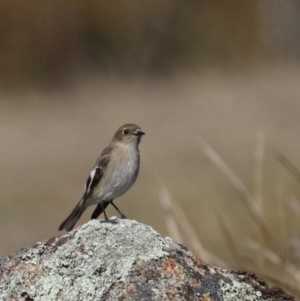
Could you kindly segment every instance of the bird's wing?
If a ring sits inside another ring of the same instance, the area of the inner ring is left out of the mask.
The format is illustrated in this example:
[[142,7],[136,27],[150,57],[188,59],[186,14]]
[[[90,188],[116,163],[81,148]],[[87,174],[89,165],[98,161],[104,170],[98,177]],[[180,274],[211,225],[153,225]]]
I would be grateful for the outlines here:
[[91,193],[98,184],[100,181],[104,173],[110,159],[110,157],[112,149],[111,147],[106,147],[108,148],[104,149],[100,156],[97,160],[94,167],[91,172],[88,178],[84,188],[83,197],[82,199],[85,200]]

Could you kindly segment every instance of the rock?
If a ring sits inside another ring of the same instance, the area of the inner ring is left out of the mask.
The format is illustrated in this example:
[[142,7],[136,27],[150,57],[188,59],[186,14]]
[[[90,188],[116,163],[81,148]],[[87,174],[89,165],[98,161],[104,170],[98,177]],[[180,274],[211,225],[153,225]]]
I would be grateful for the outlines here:
[[155,300],[197,300],[201,301],[236,300],[254,301],[267,300],[295,300],[279,288],[271,288],[264,282],[252,274],[227,270],[204,263],[184,247],[167,238],[162,237],[150,227],[131,220],[119,220],[114,224],[93,220],[66,234],[38,243],[11,256],[0,259],[0,300],[17,300],[38,301],[65,300],[76,301],[101,300],[105,301],[126,300],[148,301]]

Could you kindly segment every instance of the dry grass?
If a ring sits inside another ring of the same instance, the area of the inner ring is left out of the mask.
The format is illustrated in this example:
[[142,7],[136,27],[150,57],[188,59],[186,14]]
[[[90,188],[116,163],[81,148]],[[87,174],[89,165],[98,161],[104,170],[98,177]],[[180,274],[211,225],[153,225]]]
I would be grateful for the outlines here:
[[[300,262],[299,258],[300,248],[299,238],[296,236],[291,238],[285,234],[287,232],[282,222],[280,228],[283,234],[280,238],[284,240],[283,246],[278,248],[274,247],[274,242],[278,236],[272,229],[272,227],[268,227],[268,217],[264,215],[264,204],[262,195],[263,181],[264,136],[260,132],[257,136],[254,158],[254,191],[252,195],[243,183],[215,150],[206,142],[202,138],[200,141],[201,148],[204,154],[210,159],[229,181],[240,197],[253,219],[253,226],[257,228],[257,236],[253,239],[245,236],[243,244],[251,252],[251,257],[247,257],[245,250],[236,248],[242,242],[236,239],[229,229],[226,221],[227,217],[222,214],[215,208],[218,222],[228,249],[230,250],[236,269],[252,271],[262,277],[270,283],[277,285],[294,294],[300,301]],[[185,214],[175,201],[171,199],[165,187],[160,198],[164,209],[165,219],[170,236],[182,243],[190,245],[200,258],[210,263],[228,267],[228,264],[224,263],[225,258],[220,259],[202,246],[199,238]],[[281,154],[276,156],[284,166],[299,180],[300,171],[283,155]],[[296,198],[287,202],[300,218],[300,201]],[[281,203],[277,204],[278,215],[281,221],[289,214]],[[180,236],[177,224],[179,224],[183,230],[184,234],[184,239]],[[289,254],[291,241],[294,242],[293,254]],[[281,244],[280,240],[275,243]]]

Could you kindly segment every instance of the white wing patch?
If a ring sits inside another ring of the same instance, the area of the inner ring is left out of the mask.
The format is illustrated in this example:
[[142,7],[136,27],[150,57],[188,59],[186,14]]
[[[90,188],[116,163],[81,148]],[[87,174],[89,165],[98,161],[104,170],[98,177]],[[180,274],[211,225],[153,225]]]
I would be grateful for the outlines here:
[[95,175],[96,171],[96,169],[99,167],[95,168],[91,171],[90,175],[91,183]]
[[91,190],[91,186],[92,186],[95,179],[95,177],[97,170],[99,170],[103,168],[98,166],[94,168],[91,172],[84,188],[84,195],[88,195],[89,194]]

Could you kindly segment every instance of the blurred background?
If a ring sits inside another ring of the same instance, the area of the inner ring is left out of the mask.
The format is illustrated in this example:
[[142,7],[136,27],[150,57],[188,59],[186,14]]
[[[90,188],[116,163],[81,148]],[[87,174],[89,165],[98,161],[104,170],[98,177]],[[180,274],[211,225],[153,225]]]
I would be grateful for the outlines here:
[[[140,146],[141,166],[139,178],[130,191],[116,201],[117,206],[130,218],[150,225],[165,236],[169,236],[193,249],[201,259],[232,269],[251,270],[268,281],[284,288],[300,297],[300,285],[300,184],[299,180],[300,156],[299,128],[300,124],[300,2],[295,0],[234,1],[214,0],[180,1],[176,0],[54,1],[4,1],[0,1],[0,184],[0,256],[6,256],[34,243],[60,234],[57,229],[79,200],[87,177],[99,153],[109,142],[117,128],[127,122],[139,124],[146,133]],[[89,208],[77,225],[88,221],[94,208]],[[109,209],[109,215],[116,215],[116,211]]]

